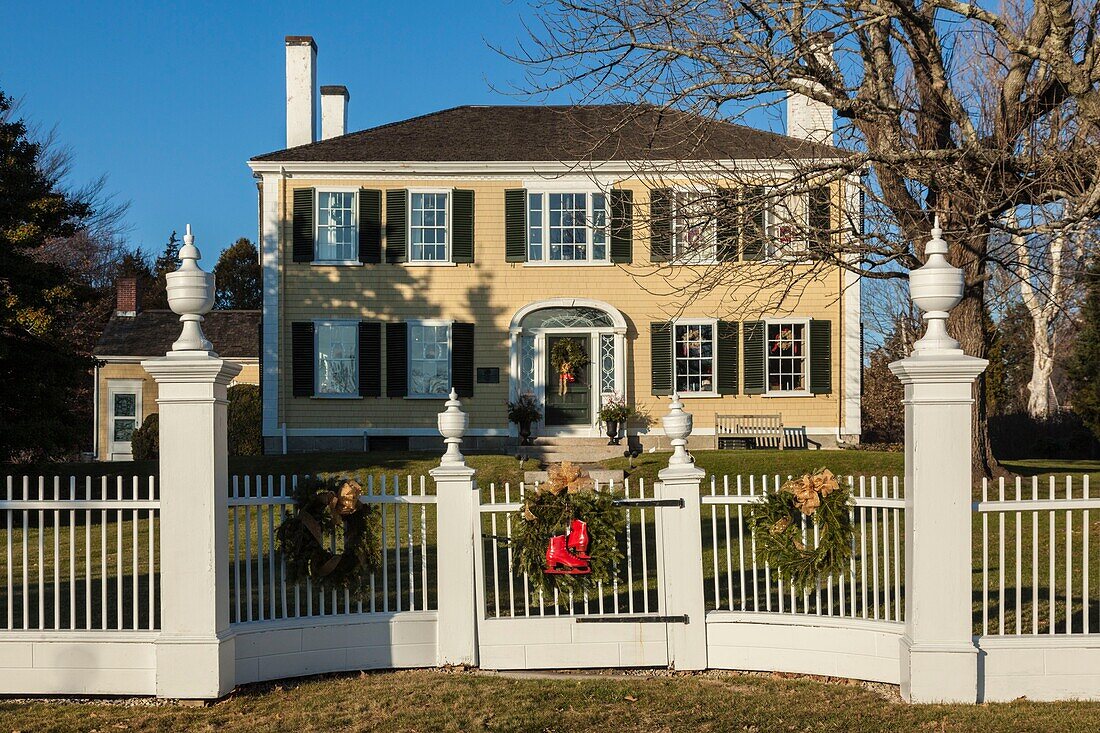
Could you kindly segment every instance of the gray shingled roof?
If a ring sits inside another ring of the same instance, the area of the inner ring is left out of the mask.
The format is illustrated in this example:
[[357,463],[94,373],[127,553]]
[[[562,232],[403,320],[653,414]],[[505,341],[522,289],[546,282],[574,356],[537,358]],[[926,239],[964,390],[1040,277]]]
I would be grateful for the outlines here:
[[[168,310],[148,310],[131,317],[112,315],[92,353],[98,356],[124,356],[153,357],[162,356],[171,349],[171,344],[179,337],[181,328],[178,315]],[[220,356],[231,358],[259,358],[260,310],[215,310],[206,315],[203,330]]]
[[252,160],[285,162],[454,161],[566,161],[771,159],[833,157],[843,153],[835,148],[683,112],[635,105],[541,106],[460,106],[301,146],[257,156]]

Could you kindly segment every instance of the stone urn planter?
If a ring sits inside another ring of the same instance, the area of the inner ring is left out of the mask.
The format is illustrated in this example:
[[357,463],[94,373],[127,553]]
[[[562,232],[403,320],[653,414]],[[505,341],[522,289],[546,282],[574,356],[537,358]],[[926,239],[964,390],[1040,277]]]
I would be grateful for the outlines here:
[[619,435],[620,429],[620,422],[616,420],[608,420],[606,423],[606,433],[609,439],[608,445],[621,445],[621,439]]

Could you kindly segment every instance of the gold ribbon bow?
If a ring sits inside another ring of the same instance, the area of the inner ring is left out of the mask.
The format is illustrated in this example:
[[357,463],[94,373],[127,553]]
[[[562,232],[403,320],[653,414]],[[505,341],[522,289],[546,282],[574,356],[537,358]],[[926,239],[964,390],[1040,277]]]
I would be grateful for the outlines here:
[[813,474],[807,474],[797,479],[790,480],[781,487],[782,491],[792,494],[796,508],[804,515],[811,516],[821,504],[822,500],[839,487],[838,483],[834,475],[827,469],[823,469]]

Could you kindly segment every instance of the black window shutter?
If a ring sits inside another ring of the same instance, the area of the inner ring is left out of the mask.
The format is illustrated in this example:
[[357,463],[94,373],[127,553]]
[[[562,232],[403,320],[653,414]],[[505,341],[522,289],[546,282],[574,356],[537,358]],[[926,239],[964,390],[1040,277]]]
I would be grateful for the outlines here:
[[722,395],[734,395],[738,393],[738,356],[739,352],[738,333],[738,322],[719,321],[717,329],[717,392]]
[[308,397],[314,394],[315,347],[314,342],[314,324],[310,322],[293,322],[291,334],[292,368],[292,393],[294,397]]
[[386,262],[391,263],[399,263],[407,261],[407,203],[408,193],[405,189],[386,190]]
[[746,204],[744,209],[743,256],[744,260],[760,260],[764,258],[766,251],[765,243],[767,234],[766,229],[766,205],[763,199],[765,192],[762,186],[752,186],[745,189],[745,196]]
[[388,322],[385,328],[387,385],[387,397],[403,397],[407,395],[407,325],[403,322]]
[[831,379],[832,375],[831,342],[831,320],[810,320],[809,335],[809,371],[810,393],[815,394],[828,394],[832,392]]
[[612,263],[629,264],[632,260],[633,218],[633,191],[625,189],[612,189],[609,196],[610,210],[610,258]]
[[381,349],[382,333],[381,324],[377,322],[360,322],[358,329],[359,362],[358,366],[359,386],[359,395],[366,397],[381,397]]
[[452,261],[461,264],[470,264],[474,262],[474,191],[457,189],[453,191],[452,212]]
[[505,262],[525,262],[527,258],[527,231],[528,227],[527,218],[527,189],[507,189],[505,193]]
[[650,262],[666,262],[670,260],[672,255],[672,201],[671,190],[666,188],[650,190]]
[[314,258],[314,188],[298,188],[293,193],[292,234],[292,262],[311,262]]
[[752,321],[743,323],[744,355],[744,394],[749,395],[765,394],[766,390],[765,345],[765,323],[761,321]]
[[451,377],[452,385],[460,398],[473,398],[475,377],[474,356],[474,324],[454,322],[451,329]]
[[360,189],[358,207],[358,245],[360,262],[373,264],[381,262],[382,220],[382,194],[380,190]]
[[721,262],[736,261],[738,257],[738,249],[741,233],[739,203],[736,189],[719,189],[716,197],[717,209],[716,213],[717,233],[717,246],[716,259]]
[[650,327],[651,349],[651,390],[653,395],[671,395],[673,390],[672,327],[671,322],[651,322]]
[[827,185],[810,190],[808,198],[808,244],[811,251],[821,255],[827,254],[831,249],[830,245],[832,224],[830,190]]

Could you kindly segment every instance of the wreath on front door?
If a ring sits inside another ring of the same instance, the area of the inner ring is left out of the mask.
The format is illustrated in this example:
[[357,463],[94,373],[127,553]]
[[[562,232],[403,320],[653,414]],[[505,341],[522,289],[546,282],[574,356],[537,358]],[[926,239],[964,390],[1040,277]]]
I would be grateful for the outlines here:
[[278,548],[285,560],[287,580],[293,583],[307,580],[326,587],[346,589],[358,601],[369,588],[371,575],[381,567],[380,506],[360,502],[362,489],[359,483],[349,478],[300,478],[294,491],[295,509],[276,530]]
[[759,557],[780,572],[782,579],[796,590],[816,589],[823,579],[847,572],[852,551],[853,532],[849,511],[852,504],[849,490],[828,469],[822,469],[788,481],[777,490],[766,494],[751,506],[750,523]]
[[568,393],[568,386],[576,381],[578,371],[586,367],[590,362],[589,356],[578,339],[564,338],[557,341],[552,348],[550,353],[551,365],[558,377],[558,395],[564,395]]

